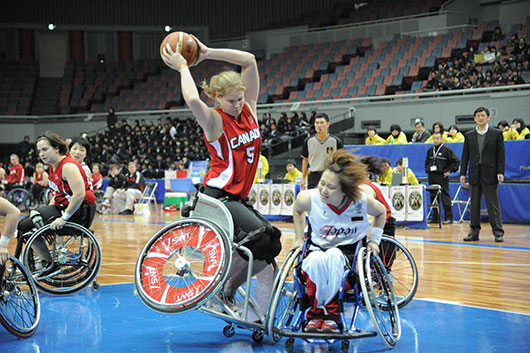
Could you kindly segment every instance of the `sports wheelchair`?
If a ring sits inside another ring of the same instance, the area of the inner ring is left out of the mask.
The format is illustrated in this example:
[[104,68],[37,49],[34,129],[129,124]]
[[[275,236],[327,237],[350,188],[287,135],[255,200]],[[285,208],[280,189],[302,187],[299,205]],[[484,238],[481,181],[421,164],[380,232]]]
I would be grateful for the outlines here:
[[32,192],[21,185],[19,185],[12,188],[7,194],[7,200],[20,210],[22,211],[26,211],[32,208],[36,208],[40,205],[48,205],[50,198],[50,192],[49,188],[44,188],[40,193],[38,198],[34,197]]
[[[279,275],[275,279],[272,296],[266,323],[268,335],[277,343],[283,336],[289,337],[285,343],[285,351],[292,352],[295,338],[300,338],[310,342],[322,342],[331,343],[337,340],[342,340],[341,350],[346,353],[349,348],[349,340],[358,338],[380,336],[386,346],[391,348],[396,344],[401,335],[401,328],[397,301],[390,278],[381,259],[361,245],[362,241],[358,242],[356,246],[351,269],[345,269],[338,295],[340,314],[340,333],[314,333],[302,332],[306,322],[305,314],[310,305],[306,292],[305,282],[302,275],[301,264],[307,252],[307,241],[302,250],[298,248],[291,250],[279,271]],[[357,327],[356,323],[361,308],[365,308],[376,331],[366,331]],[[350,289],[346,290],[348,281]]]
[[39,324],[40,320],[40,304],[38,292],[30,273],[25,268],[19,260],[10,256],[6,262],[0,266],[0,323],[11,333],[21,338],[26,338],[32,336]]
[[[237,327],[252,330],[252,339],[256,342],[261,342],[266,331],[265,325],[267,312],[252,293],[256,293],[256,286],[252,279],[253,254],[248,248],[242,245],[243,240],[239,243],[233,243],[234,227],[232,217],[227,208],[220,200],[198,192],[192,203],[190,218],[177,220],[158,231],[147,243],[141,252],[137,261],[135,271],[135,292],[146,305],[154,310],[166,313],[180,313],[195,309],[225,321],[229,324],[223,328],[223,334],[227,337],[233,336]],[[235,298],[237,310],[220,299],[219,295],[228,276],[232,261],[232,255],[235,250],[243,252],[248,259],[248,264],[245,284],[239,287]],[[271,265],[273,272],[278,272],[275,261]]]
[[[17,234],[17,244],[15,252],[15,257],[21,260],[30,273],[35,282],[36,287],[43,292],[54,295],[68,295],[79,291],[91,284],[96,291],[99,287],[96,278],[101,266],[102,259],[101,248],[99,242],[92,231],[79,224],[71,222],[66,222],[62,229],[51,229],[49,224],[45,224],[39,212],[32,210],[29,215],[35,226],[32,230],[24,234]],[[49,252],[52,261],[46,261],[41,258],[38,249]],[[50,218],[47,223],[52,223],[54,218]]]

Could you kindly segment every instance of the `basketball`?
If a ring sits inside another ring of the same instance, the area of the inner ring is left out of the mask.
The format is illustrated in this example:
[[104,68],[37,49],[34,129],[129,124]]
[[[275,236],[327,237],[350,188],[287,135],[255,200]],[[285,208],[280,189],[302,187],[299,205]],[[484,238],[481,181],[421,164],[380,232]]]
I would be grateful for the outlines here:
[[188,66],[192,65],[196,62],[198,58],[200,53],[200,49],[198,43],[192,36],[187,33],[179,31],[171,33],[164,38],[160,47],[160,54],[162,55],[164,47],[165,49],[167,43],[169,43],[173,51],[176,51],[177,43],[181,43],[180,47],[181,51],[180,53],[187,61]]

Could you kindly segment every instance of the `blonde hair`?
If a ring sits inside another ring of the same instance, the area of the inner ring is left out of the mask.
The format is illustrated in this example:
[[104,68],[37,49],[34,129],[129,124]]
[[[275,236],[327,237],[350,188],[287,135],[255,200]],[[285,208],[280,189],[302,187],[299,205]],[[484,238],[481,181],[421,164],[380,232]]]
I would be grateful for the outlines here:
[[40,167],[44,169],[44,167],[43,163],[39,162],[37,164],[36,162],[35,168],[39,168]]
[[364,183],[368,178],[369,175],[366,166],[361,162],[351,153],[344,149],[339,149],[331,155],[326,164],[327,164],[326,170],[328,170],[338,175],[341,188],[343,193],[350,199],[354,201],[359,201],[361,197],[360,185]]
[[210,80],[209,86],[206,81],[206,80],[202,82],[201,86],[204,91],[209,98],[215,99],[217,94],[223,97],[229,90],[236,89],[245,90],[246,87],[242,79],[240,74],[234,71],[224,71],[217,75],[214,75]]

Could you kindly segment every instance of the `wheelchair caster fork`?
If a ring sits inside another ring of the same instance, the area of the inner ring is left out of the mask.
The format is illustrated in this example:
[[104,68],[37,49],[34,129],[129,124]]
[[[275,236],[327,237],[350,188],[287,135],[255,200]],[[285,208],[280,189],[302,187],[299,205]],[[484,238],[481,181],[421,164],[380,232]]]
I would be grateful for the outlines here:
[[293,351],[294,347],[294,338],[290,338],[288,339],[287,339],[284,346],[285,350],[287,353],[291,353]]
[[344,340],[341,345],[341,350],[343,353],[347,353],[349,349],[349,342],[348,340]]
[[264,335],[262,331],[254,331],[251,336],[254,342],[259,343],[261,343],[263,341]]
[[235,327],[232,325],[228,325],[223,328],[223,333],[225,337],[232,337],[235,333]]

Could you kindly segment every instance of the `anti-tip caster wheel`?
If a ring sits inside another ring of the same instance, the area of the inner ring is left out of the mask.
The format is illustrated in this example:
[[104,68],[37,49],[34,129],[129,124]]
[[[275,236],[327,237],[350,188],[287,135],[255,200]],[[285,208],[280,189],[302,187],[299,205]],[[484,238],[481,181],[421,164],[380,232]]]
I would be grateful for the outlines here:
[[294,347],[294,338],[290,338],[288,339],[287,339],[284,346],[285,350],[287,353],[291,353],[293,351]]
[[97,291],[100,287],[100,284],[98,282],[94,281],[92,284],[93,289]]
[[223,333],[225,337],[231,337],[235,334],[235,330],[234,326],[230,325],[228,325],[223,328]]
[[259,331],[254,331],[251,336],[254,342],[259,343],[261,343],[263,340],[264,336],[263,332]]

